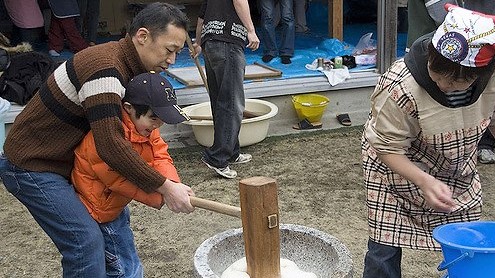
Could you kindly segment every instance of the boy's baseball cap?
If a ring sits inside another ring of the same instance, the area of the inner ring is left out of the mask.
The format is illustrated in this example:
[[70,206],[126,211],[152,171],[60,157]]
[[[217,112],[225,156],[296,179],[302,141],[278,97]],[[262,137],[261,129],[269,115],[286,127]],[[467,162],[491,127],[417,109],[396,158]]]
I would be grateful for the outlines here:
[[176,124],[190,119],[177,103],[175,91],[169,81],[158,73],[152,71],[140,74],[134,77],[127,85],[124,100],[132,104],[149,106],[154,113],[164,122],[168,124]]
[[457,6],[452,4],[446,4],[445,8],[448,12],[443,23],[437,29],[432,39],[432,43],[440,54],[453,62],[469,67],[482,67],[488,65],[495,55],[495,16],[472,11]]

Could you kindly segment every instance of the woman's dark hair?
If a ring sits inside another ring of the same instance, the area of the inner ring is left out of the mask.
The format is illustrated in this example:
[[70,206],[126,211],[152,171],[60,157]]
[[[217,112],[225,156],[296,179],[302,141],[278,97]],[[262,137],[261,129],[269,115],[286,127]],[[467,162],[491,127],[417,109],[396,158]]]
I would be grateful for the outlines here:
[[138,29],[143,27],[148,29],[150,31],[152,38],[159,34],[165,33],[167,28],[170,24],[183,29],[187,30],[188,19],[186,15],[176,7],[168,3],[156,2],[148,5],[135,16],[129,28],[129,35],[133,36],[137,33]]
[[452,79],[453,80],[460,80],[471,81],[477,78],[481,75],[487,73],[487,71],[491,70],[489,66],[477,67],[468,67],[452,61],[440,54],[435,48],[431,42],[428,45],[428,55],[429,69],[437,73]]

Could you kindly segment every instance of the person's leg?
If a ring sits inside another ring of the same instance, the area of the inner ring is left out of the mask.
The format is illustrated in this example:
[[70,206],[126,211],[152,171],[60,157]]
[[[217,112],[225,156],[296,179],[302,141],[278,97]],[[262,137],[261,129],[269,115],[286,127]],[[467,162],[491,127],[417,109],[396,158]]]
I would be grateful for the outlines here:
[[238,138],[242,120],[242,116],[245,106],[245,101],[243,83],[246,63],[242,47],[234,44],[217,41],[208,41],[205,45],[205,59],[208,67],[207,69],[209,84],[211,78],[215,78],[212,82],[213,87],[209,87],[210,91],[210,98],[214,124],[214,142],[212,146],[205,151],[204,157],[207,162],[217,167],[224,167],[228,166],[229,161],[234,161],[239,155],[240,150]]
[[32,172],[24,170],[13,165],[4,158],[0,158],[0,175],[6,189],[20,201],[29,211],[35,220],[52,240],[62,256],[63,277],[105,277],[105,267],[104,244],[103,236],[97,224],[90,215],[75,192],[73,186],[63,177],[57,174],[46,172]]
[[485,164],[490,164],[495,163],[495,152],[494,154],[495,139],[489,129],[487,129],[483,134],[478,145],[478,154],[477,152],[479,162]]
[[[44,43],[42,40],[43,34],[43,30],[45,30],[41,27],[37,28],[19,28],[19,32],[21,40],[21,42],[29,42],[35,51],[40,51],[38,50],[42,49],[42,44]],[[17,44],[11,44],[14,46],[19,43],[15,43]]]
[[59,53],[63,50],[64,46],[64,37],[63,30],[62,28],[60,19],[56,17],[55,17],[52,12],[51,17],[51,19],[49,31],[48,36],[48,42],[49,50],[53,50]]
[[100,0],[88,0],[88,4],[87,11],[89,15],[91,15],[92,16],[86,18],[87,38],[90,44],[92,43],[96,44],[98,27],[99,22],[100,4]]
[[273,15],[275,6],[275,0],[259,0],[258,5],[260,12],[260,18],[261,22],[260,27],[261,42],[263,46],[263,53],[266,57],[268,55],[272,57],[272,58],[277,56],[277,49],[275,29],[275,24]]
[[126,277],[133,278],[143,277],[143,267],[140,260],[135,246],[133,233],[130,227],[130,213],[128,207],[126,207],[115,220],[105,223],[99,225],[105,241],[105,252],[107,277],[117,277],[122,278]]
[[363,278],[401,278],[401,265],[402,249],[398,247],[395,247],[377,243],[369,239],[368,242],[368,250],[365,256]]
[[293,0],[294,4],[294,11],[295,27],[295,31],[297,32],[301,32],[301,33],[309,31],[309,28],[307,27],[306,18],[307,0]]
[[88,12],[88,1],[90,0],[77,0],[79,11],[80,16],[76,19],[76,24],[77,28],[83,37],[84,39],[84,35],[86,32],[88,19],[86,17],[87,14],[92,15],[92,14]]
[[88,43],[84,40],[77,28],[76,25],[75,17],[68,17],[70,18],[57,19],[63,24],[61,24],[65,38],[67,38],[68,43],[70,48],[72,52],[76,53],[88,47]]
[[280,56],[292,57],[294,53],[295,33],[295,29],[293,7],[293,0],[280,0],[281,16],[281,37],[280,48],[279,52]]

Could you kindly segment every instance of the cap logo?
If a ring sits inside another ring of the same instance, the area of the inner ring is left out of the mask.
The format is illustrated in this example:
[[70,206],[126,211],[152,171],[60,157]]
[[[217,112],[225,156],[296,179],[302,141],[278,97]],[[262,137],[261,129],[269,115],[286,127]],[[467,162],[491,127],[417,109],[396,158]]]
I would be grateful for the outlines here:
[[172,88],[167,87],[166,86],[165,91],[167,98],[168,101],[177,100],[175,92]]
[[440,37],[436,47],[439,52],[445,57],[454,62],[459,63],[465,59],[468,54],[468,43],[464,36],[456,32],[448,32]]

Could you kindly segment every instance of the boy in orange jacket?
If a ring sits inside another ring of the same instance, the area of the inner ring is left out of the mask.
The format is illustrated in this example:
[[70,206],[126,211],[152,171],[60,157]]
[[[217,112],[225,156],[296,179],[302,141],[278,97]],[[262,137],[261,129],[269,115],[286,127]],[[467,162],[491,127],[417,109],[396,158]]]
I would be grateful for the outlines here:
[[[114,170],[99,157],[96,149],[92,132],[89,132],[75,150],[75,162],[71,177],[77,193],[93,218],[98,222],[105,241],[106,268],[107,274],[114,272],[124,274],[118,277],[143,277],[143,268],[136,250],[132,231],[129,224],[129,210],[126,206],[131,200],[135,200],[157,209],[161,208],[165,203],[161,194],[157,192],[148,194]],[[154,72],[139,74],[129,82],[122,103],[123,133],[135,151],[149,164],[175,185],[185,186],[181,182],[171,157],[168,152],[168,145],[160,136],[159,128],[163,123],[176,124],[190,119],[177,104],[175,92],[167,79]],[[188,187],[190,195],[194,195],[193,190]]]

